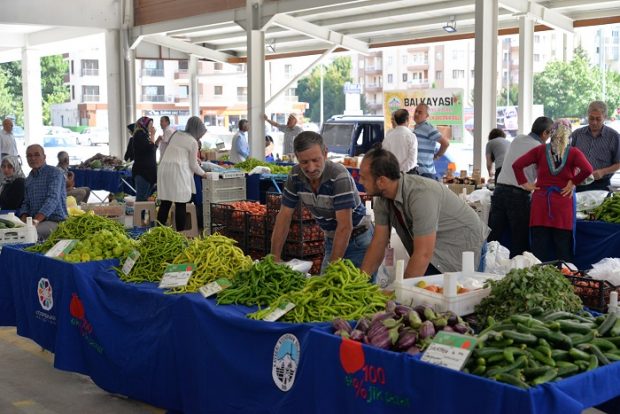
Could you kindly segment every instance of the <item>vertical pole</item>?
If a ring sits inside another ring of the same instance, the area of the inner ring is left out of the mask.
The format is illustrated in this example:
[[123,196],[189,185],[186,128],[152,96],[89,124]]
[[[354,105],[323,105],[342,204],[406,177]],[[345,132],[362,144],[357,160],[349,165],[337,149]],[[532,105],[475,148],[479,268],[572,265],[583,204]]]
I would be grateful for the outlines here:
[[529,132],[532,122],[533,88],[533,47],[534,23],[531,18],[522,15],[519,19],[519,72],[518,121],[518,129],[519,133],[524,134]]
[[261,25],[262,11],[262,0],[247,0],[246,6],[247,26],[246,25],[248,50],[247,57],[248,109],[248,119],[250,124],[249,135],[250,156],[254,158],[262,160],[264,157],[265,143],[263,114],[265,113],[265,51],[264,32]]
[[24,48],[22,51],[22,88],[24,115],[24,119],[25,139],[26,145],[35,144],[35,143],[42,144],[41,139],[41,125],[43,125],[42,116],[42,96],[41,76],[40,53],[32,49]]
[[199,91],[198,70],[198,58],[194,55],[190,55],[189,63],[189,79],[190,87],[189,85],[190,93],[190,116],[201,116],[200,109],[199,97],[200,95]]

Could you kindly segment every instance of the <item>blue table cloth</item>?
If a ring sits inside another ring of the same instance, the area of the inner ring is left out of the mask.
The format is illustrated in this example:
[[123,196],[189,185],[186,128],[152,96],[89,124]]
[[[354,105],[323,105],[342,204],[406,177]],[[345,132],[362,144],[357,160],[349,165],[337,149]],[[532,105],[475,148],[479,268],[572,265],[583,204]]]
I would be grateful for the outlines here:
[[578,220],[576,224],[576,251],[574,261],[575,265],[580,269],[590,269],[592,265],[607,257],[620,257],[620,224],[601,222],[603,221],[588,221]]
[[115,193],[123,192],[135,195],[135,191],[130,188],[125,181],[130,180],[132,176],[130,171],[123,170],[119,171],[105,170],[96,170],[71,168],[70,170],[75,174],[75,187],[88,187],[92,190],[103,190]]

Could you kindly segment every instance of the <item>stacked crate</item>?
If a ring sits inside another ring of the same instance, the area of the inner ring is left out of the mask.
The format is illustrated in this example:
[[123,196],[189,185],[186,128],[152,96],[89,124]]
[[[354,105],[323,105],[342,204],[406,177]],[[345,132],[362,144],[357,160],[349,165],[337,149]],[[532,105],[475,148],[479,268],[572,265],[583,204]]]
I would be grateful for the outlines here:
[[246,179],[244,175],[230,174],[223,173],[223,175],[217,180],[206,178],[202,180],[203,192],[203,221],[205,231],[210,234],[212,225],[211,224],[212,219],[211,208],[211,203],[222,203],[232,201],[244,200],[246,197]]
[[211,217],[211,232],[217,232],[237,241],[239,247],[243,250],[245,254],[249,255],[254,259],[260,259],[269,253],[269,245],[268,241],[271,235],[266,224],[267,218],[266,214],[258,214],[247,211],[237,209],[232,203],[213,203],[210,205]]
[[[289,260],[295,258],[302,260],[314,262],[311,271],[312,274],[318,274],[320,270],[320,265],[323,259],[324,253],[324,233],[308,209],[300,203],[294,212],[289,231],[282,253],[284,259]],[[275,222],[275,218],[280,209],[282,196],[279,194],[269,193],[267,196],[267,217],[268,233],[271,234]]]

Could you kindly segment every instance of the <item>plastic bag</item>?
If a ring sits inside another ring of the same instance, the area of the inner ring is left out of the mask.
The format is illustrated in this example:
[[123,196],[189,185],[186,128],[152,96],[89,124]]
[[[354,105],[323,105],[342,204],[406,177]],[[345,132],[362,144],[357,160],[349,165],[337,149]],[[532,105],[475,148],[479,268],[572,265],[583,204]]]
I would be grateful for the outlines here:
[[313,263],[312,261],[304,261],[297,259],[293,259],[289,261],[281,264],[283,264],[287,266],[296,271],[298,271],[307,275],[312,267]]
[[254,168],[248,173],[248,175],[259,174],[267,174],[271,173],[271,171],[269,167],[263,166],[258,166]]
[[484,204],[490,204],[491,202],[491,198],[492,192],[486,188],[475,190],[467,196],[467,201],[470,202],[474,202],[479,201]]
[[505,247],[501,245],[498,241],[492,241],[487,244],[487,252],[485,258],[485,273],[506,274],[505,267],[506,262],[509,262],[509,250]]
[[609,192],[605,190],[592,190],[590,191],[586,191],[580,192],[575,194],[576,198],[577,211],[588,211],[593,209],[601,205],[606,197],[608,196]]
[[593,265],[592,269],[588,273],[593,279],[602,280],[606,280],[615,286],[620,285],[620,258],[605,258]]

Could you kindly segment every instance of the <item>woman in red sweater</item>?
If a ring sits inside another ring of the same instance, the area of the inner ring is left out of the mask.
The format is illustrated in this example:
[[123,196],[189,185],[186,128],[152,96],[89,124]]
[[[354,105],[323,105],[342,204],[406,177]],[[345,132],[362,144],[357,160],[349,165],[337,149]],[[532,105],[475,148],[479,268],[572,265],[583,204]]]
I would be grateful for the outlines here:
[[[512,165],[517,182],[526,190],[533,191],[531,203],[530,224],[532,253],[540,260],[544,262],[555,260],[571,261],[573,257],[574,245],[575,207],[574,188],[592,173],[593,168],[579,149],[568,145],[568,141],[571,131],[571,123],[565,119],[560,119],[553,124],[550,133],[550,142],[534,148],[516,160]],[[523,169],[533,164],[537,169],[537,178],[536,183],[528,183]]]

